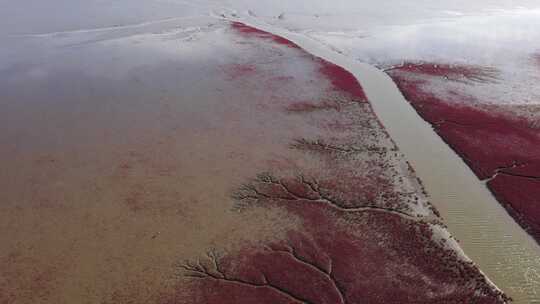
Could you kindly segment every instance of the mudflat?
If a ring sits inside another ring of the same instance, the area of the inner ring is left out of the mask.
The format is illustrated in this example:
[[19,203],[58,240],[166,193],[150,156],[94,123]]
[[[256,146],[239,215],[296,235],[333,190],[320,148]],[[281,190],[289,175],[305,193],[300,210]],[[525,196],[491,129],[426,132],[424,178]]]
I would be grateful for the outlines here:
[[63,49],[38,63],[14,66],[3,78],[1,154],[7,168],[0,177],[3,186],[1,212],[0,301],[8,303],[342,303],[368,302],[389,303],[502,303],[507,299],[461,251],[455,240],[449,235],[412,169],[378,121],[360,85],[348,71],[309,54],[287,40],[242,24],[214,21],[203,27],[187,26],[167,32],[102,40],[88,45],[67,40]]

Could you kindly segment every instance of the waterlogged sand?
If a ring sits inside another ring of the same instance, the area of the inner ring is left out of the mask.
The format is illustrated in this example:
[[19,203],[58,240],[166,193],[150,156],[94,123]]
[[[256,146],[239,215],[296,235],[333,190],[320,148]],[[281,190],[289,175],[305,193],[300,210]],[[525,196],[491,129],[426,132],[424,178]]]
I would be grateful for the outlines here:
[[68,34],[36,41],[43,49],[43,56],[7,68],[1,73],[2,110],[0,122],[0,157],[6,161],[0,179],[3,188],[0,209],[0,303],[354,303],[358,302],[391,303],[503,303],[503,297],[464,255],[442,225],[414,173],[374,115],[368,100],[353,76],[337,66],[307,54],[289,41],[238,23],[214,21],[203,24],[183,24],[177,28],[152,34],[137,33],[124,37],[73,37]]

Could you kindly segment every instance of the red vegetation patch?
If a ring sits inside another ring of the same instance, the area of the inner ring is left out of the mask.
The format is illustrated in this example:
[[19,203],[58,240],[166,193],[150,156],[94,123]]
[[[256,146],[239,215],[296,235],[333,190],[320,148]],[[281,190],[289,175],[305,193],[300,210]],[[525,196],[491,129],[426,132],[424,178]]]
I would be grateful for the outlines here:
[[540,155],[538,155],[539,158],[529,163],[517,163],[513,166],[511,168],[500,170],[504,173],[525,177],[538,177],[540,176],[539,171],[540,173]]
[[[445,113],[441,113],[441,118],[436,128],[439,134],[462,155],[480,178],[485,179],[493,175],[498,168],[511,166],[515,163],[526,163],[533,162],[540,154],[540,139],[535,131],[529,128],[526,123],[492,115],[488,112],[465,106],[451,106],[444,104],[449,110]],[[453,119],[461,115],[460,119]]]
[[232,22],[232,27],[239,32],[247,36],[254,36],[266,39],[270,39],[279,44],[287,46],[293,48],[300,49],[300,47],[291,41],[279,36],[263,31],[240,22]]
[[540,175],[537,177],[518,176],[501,173],[488,183],[489,186],[499,201],[506,207],[509,212],[536,240],[540,240]]
[[[329,78],[335,91],[342,91],[347,92],[361,101],[367,102],[367,98],[362,88],[355,77],[348,71],[341,67],[320,58],[312,57],[321,64],[320,72]],[[252,27],[239,22],[233,22],[232,27],[244,35],[254,36],[265,39],[270,39],[279,44],[285,45],[293,48],[300,49],[300,47],[291,41],[284,38]]]
[[372,212],[341,211],[323,203],[269,199],[264,203],[282,206],[303,220],[303,228],[288,232],[287,240],[262,247],[256,246],[248,247],[238,253],[220,256],[212,253],[196,262],[189,262],[181,266],[187,275],[193,279],[191,289],[195,291],[191,296],[192,303],[221,303],[226,304],[251,303],[255,304],[276,303],[492,303],[501,303],[500,294],[492,290],[476,267],[459,259],[454,252],[446,249],[432,240],[432,232],[427,224],[403,218],[395,214]]
[[[504,296],[491,288],[481,273],[472,263],[461,260],[454,251],[446,248],[444,242],[435,241],[429,224],[404,212],[371,204],[348,203],[339,197],[344,188],[338,188],[310,177],[284,178],[279,179],[267,174],[262,174],[256,180],[240,189],[234,198],[246,208],[256,205],[282,208],[302,221],[302,225],[296,229],[289,230],[285,240],[263,245],[258,244],[245,247],[239,252],[219,254],[213,251],[196,261],[189,261],[178,266],[189,279],[189,289],[193,291],[188,297],[192,303],[261,303],[462,303],[502,303]],[[336,176],[336,181],[349,181]]]
[[[486,179],[491,177],[496,173],[506,168],[511,172],[532,176],[540,176],[540,134],[524,119],[517,117],[512,117],[499,111],[495,108],[488,110],[474,107],[475,100],[452,91],[452,99],[466,101],[465,103],[444,100],[423,87],[427,80],[412,79],[398,70],[393,70],[390,74],[406,98],[423,118],[432,124],[437,132],[465,161],[480,179]],[[522,178],[499,175],[489,184],[491,189],[499,200],[524,227],[540,241],[540,212],[538,198],[539,187],[537,182],[526,181]],[[434,75],[418,67],[411,67],[407,72],[417,72],[421,74]]]
[[321,73],[328,77],[331,81],[333,86],[336,91],[344,91],[349,93],[360,101],[367,102],[367,98],[362,88],[356,78],[350,72],[339,66],[322,59],[318,59],[322,66],[320,69]]

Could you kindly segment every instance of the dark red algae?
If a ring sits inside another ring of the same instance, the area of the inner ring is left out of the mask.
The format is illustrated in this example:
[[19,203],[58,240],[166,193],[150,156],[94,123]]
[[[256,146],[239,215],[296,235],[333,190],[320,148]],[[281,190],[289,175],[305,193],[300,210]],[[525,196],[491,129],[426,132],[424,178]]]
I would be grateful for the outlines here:
[[424,85],[433,77],[444,77],[451,80],[457,80],[455,75],[462,75],[467,82],[493,76],[485,73],[486,69],[475,67],[408,63],[388,72],[406,98],[421,116],[433,126],[435,130],[464,160],[478,177],[483,180],[492,178],[487,185],[500,202],[509,212],[536,240],[540,242],[540,132],[525,119],[509,114],[506,110],[493,106],[489,108],[476,106],[480,103],[473,97],[449,91],[451,100],[446,100],[429,90]]

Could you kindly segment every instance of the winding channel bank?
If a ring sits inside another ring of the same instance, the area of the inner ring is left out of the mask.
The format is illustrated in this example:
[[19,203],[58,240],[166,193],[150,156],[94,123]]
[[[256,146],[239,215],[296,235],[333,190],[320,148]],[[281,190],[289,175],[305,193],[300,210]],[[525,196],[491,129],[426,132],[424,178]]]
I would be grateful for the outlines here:
[[498,203],[482,181],[478,180],[474,174],[452,149],[445,144],[428,123],[422,120],[405,99],[391,78],[381,71],[369,65],[358,62],[324,47],[318,42],[299,34],[268,26],[249,16],[240,18],[242,22],[283,37],[294,42],[310,53],[343,67],[349,71],[360,81],[379,118],[393,139],[409,161],[430,194],[432,202],[441,213],[450,231],[459,241],[464,251],[492,281],[514,299],[514,303],[540,303],[540,246],[511,218],[503,207]]

